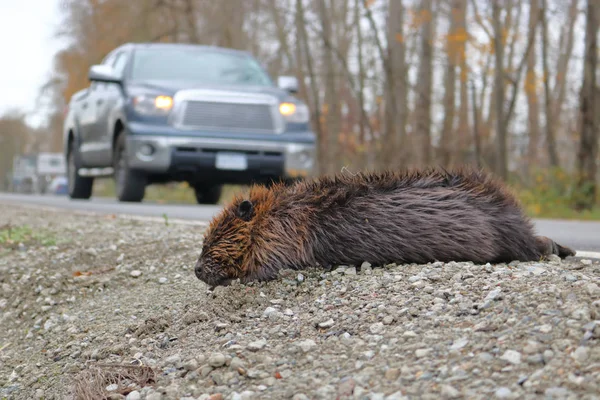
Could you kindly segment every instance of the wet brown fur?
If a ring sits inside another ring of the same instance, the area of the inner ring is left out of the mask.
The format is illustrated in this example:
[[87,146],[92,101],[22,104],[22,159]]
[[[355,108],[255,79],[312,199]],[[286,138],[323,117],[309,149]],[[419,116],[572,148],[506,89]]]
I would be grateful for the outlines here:
[[344,174],[301,181],[289,186],[277,184],[269,188],[258,185],[252,187],[246,197],[239,195],[211,221],[205,235],[201,254],[196,265],[196,276],[211,286],[224,285],[237,278],[243,282],[274,279],[281,268],[299,269],[315,265],[359,264],[366,260],[375,265],[390,263],[425,263],[435,261],[472,261],[477,263],[539,260],[551,254],[565,257],[575,255],[574,251],[542,236],[535,236],[531,222],[522,211],[518,200],[503,183],[481,170],[461,169],[452,171],[431,168],[398,172]]

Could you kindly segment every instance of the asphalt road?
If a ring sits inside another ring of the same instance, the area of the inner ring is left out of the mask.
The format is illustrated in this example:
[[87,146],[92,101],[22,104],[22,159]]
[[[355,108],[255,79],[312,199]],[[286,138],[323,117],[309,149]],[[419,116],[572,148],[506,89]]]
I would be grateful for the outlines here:
[[[168,218],[201,221],[209,221],[221,208],[217,206],[210,206],[170,204],[166,205],[146,202],[140,203],[121,203],[109,198],[93,198],[89,200],[71,200],[64,196],[50,196],[24,195],[0,193],[0,203],[29,204],[50,207],[54,207],[105,214],[126,214],[138,216],[161,217],[166,214]],[[547,236],[561,244],[572,247],[581,253],[582,257],[600,258],[600,222],[553,220],[534,220],[538,234]]]

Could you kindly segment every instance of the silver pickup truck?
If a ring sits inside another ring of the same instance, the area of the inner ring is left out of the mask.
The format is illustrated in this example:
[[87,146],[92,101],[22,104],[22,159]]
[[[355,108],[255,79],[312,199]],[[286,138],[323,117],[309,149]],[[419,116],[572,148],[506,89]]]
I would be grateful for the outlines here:
[[188,182],[195,192],[198,203],[215,203],[219,201],[223,184],[267,183],[281,180],[286,182],[312,175],[315,160],[316,138],[310,127],[308,107],[293,95],[298,90],[295,77],[279,77],[277,86],[253,56],[245,52],[218,47],[181,44],[150,43],[146,44],[126,44],[115,49],[98,65],[92,66],[89,71],[90,86],[74,94],[69,102],[64,125],[64,152],[67,162],[69,197],[76,199],[91,198],[94,177],[113,175],[116,185],[117,198],[121,201],[139,202],[143,200],[146,186],[153,183]]

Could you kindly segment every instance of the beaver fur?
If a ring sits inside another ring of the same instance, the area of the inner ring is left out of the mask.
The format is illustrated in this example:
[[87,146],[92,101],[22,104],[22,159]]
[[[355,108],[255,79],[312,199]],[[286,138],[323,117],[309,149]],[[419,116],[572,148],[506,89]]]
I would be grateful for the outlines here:
[[365,172],[302,180],[291,185],[275,184],[269,188],[259,185],[252,186],[246,198],[239,195],[211,221],[205,233],[201,253],[195,267],[195,275],[211,287],[228,284],[239,277],[241,282],[272,280],[282,268],[299,269],[311,266],[328,266],[340,264],[359,265],[366,260],[374,265],[460,261],[471,261],[475,263],[500,263],[514,261],[535,261],[554,253],[562,258],[576,254],[572,249],[559,245],[547,237],[535,235],[532,224],[523,212],[517,199],[503,183],[482,170],[462,169],[451,171],[434,168],[422,170]]

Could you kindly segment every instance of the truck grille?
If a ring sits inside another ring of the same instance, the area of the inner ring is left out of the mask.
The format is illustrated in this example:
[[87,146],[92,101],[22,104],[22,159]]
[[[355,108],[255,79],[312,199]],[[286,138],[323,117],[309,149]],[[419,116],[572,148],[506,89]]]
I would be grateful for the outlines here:
[[182,120],[182,125],[189,128],[227,130],[240,131],[251,131],[265,133],[271,133],[275,131],[275,126],[271,111],[271,106],[267,104],[242,104],[205,101],[187,101],[185,107]]

